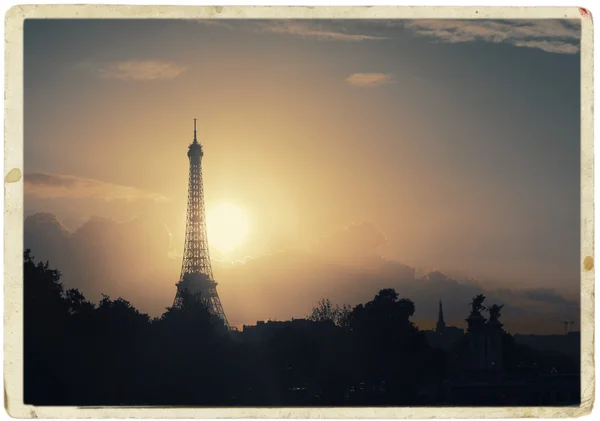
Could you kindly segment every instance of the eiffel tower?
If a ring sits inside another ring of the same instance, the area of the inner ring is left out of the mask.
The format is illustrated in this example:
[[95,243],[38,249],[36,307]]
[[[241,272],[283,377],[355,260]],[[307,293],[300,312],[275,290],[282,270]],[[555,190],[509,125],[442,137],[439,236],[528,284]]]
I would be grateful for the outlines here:
[[216,289],[217,283],[214,279],[212,271],[208,245],[201,165],[203,154],[202,145],[197,141],[196,130],[196,119],[194,119],[194,140],[189,146],[187,155],[190,163],[185,244],[180,280],[177,284],[177,292],[173,306],[180,307],[183,301],[182,291],[186,290],[193,294],[200,294],[200,298],[211,314],[220,318],[228,328],[229,326]]

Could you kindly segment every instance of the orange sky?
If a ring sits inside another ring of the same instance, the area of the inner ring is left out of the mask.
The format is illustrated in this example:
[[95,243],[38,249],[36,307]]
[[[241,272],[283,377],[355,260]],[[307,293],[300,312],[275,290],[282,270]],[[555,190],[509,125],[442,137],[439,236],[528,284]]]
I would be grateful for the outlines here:
[[[579,22],[485,22],[467,28],[459,22],[442,27],[434,21],[392,22],[235,22],[216,24],[188,21],[146,21],[44,22],[27,20],[25,27],[25,215],[41,211],[54,213],[72,231],[93,215],[127,221],[139,215],[151,216],[165,225],[171,236],[169,256],[180,256],[183,248],[188,165],[186,151],[192,138],[193,118],[198,118],[198,136],[205,152],[203,167],[207,209],[225,202],[236,204],[249,219],[249,233],[243,244],[226,256],[212,255],[225,263],[248,256],[259,257],[282,249],[308,251],[325,235],[359,221],[368,221],[388,240],[376,249],[377,255],[412,266],[422,273],[435,269],[476,279],[504,288],[552,288],[576,301],[579,290]],[[163,280],[170,288],[178,276],[176,264],[170,279]]]

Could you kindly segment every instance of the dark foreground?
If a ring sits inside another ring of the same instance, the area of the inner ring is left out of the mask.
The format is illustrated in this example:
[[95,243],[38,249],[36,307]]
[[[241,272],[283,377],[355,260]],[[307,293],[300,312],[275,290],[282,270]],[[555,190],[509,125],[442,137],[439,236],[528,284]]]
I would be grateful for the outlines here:
[[227,332],[205,309],[198,297],[186,296],[182,308],[169,308],[160,318],[152,319],[140,313],[125,300],[106,297],[97,305],[90,303],[76,290],[63,291],[59,272],[37,262],[26,251],[24,263],[25,311],[24,399],[26,404],[94,406],[115,405],[254,406],[502,406],[580,405],[579,359],[549,352],[540,352],[516,343],[511,335],[503,331],[498,320],[499,312],[491,312],[489,320],[483,317],[482,296],[474,300],[468,332],[446,348],[432,347],[424,334],[409,321],[415,308],[411,300],[399,298],[394,290],[382,289],[372,301],[355,307],[333,308],[326,299],[314,309],[311,319],[268,324],[241,332]]

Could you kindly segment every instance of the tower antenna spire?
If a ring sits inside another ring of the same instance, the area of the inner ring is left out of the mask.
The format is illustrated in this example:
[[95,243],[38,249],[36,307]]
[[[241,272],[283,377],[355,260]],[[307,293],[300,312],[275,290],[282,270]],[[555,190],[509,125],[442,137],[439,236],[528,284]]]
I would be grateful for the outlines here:
[[194,143],[197,143],[196,128],[196,119],[194,119]]

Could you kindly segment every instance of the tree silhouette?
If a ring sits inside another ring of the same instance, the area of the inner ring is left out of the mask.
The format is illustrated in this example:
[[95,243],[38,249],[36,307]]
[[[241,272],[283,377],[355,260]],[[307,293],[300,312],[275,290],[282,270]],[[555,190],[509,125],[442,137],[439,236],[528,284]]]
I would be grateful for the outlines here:
[[[440,396],[438,392],[423,394],[420,390],[428,387],[436,390],[460,367],[454,352],[465,352],[463,342],[451,353],[429,347],[423,333],[411,321],[416,306],[410,299],[401,297],[394,289],[382,289],[369,301],[353,307],[334,305],[327,299],[320,300],[308,320],[267,323],[262,327],[270,333],[257,342],[246,341],[241,335],[228,332],[221,320],[211,315],[200,296],[183,291],[181,306],[167,308],[160,317],[151,319],[123,298],[112,299],[105,294],[96,306],[75,289],[64,290],[60,280],[60,272],[50,268],[48,263],[36,263],[28,250],[24,254],[24,400],[27,405],[120,405],[269,406],[286,405],[384,406],[436,404]],[[511,335],[503,331],[502,345],[507,373],[525,378],[549,372],[572,373],[578,370],[578,363],[559,356],[540,353],[516,344]],[[479,295],[470,303],[473,311],[482,311],[485,296]],[[491,321],[499,317],[502,306],[493,305],[488,308]]]
[[312,313],[307,319],[316,322],[326,323],[329,322],[337,326],[346,328],[348,325],[348,318],[351,311],[351,307],[347,305],[340,306],[336,304],[335,306],[331,303],[329,299],[323,299],[312,309]]

